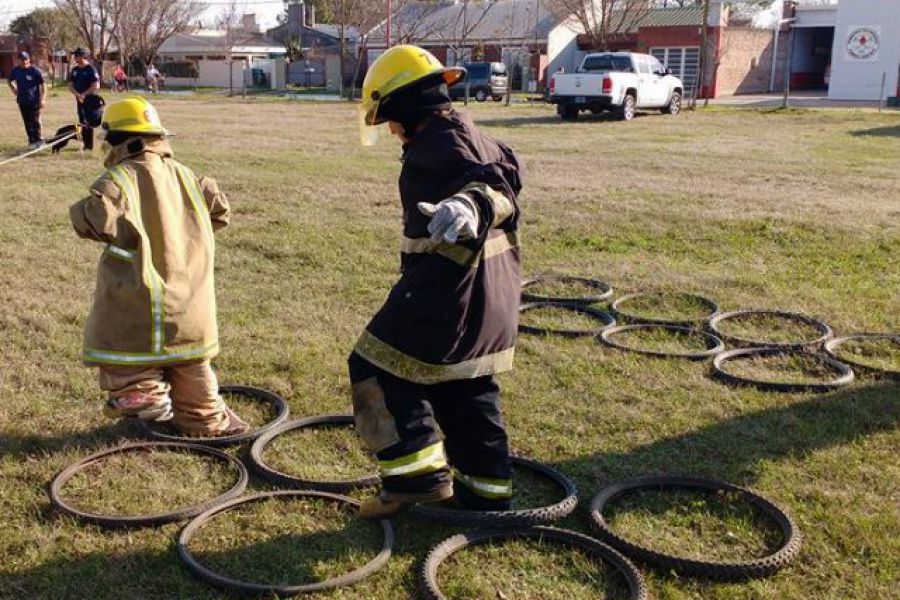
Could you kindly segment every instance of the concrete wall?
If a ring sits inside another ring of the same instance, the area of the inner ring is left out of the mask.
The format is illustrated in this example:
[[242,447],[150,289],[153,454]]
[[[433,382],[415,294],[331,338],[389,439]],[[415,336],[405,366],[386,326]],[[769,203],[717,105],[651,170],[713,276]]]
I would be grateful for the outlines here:
[[718,69],[716,74],[717,90],[718,95],[727,95],[768,92],[772,64],[773,32],[769,30],[742,28],[725,28],[723,32],[723,39],[720,49]]
[[568,72],[574,72],[581,62],[577,43],[577,33],[570,25],[562,24],[553,29],[548,36],[547,63],[546,72],[552,75],[561,68]]
[[[828,98],[839,100],[877,100],[881,92],[882,75],[886,75],[885,96],[893,95],[898,90],[898,71],[900,67],[900,20],[897,0],[841,0],[839,4],[832,57],[831,81]],[[853,30],[860,27],[869,27],[879,33],[879,43],[877,53],[869,59],[861,60],[853,57],[848,50],[848,40]]]
[[[229,88],[228,62],[216,60],[202,60],[197,61],[199,77],[195,80],[184,78],[168,77],[165,83],[169,86],[192,86]],[[231,63],[234,89],[240,90],[243,84],[244,66],[244,61],[236,61]],[[246,70],[249,78],[249,64]]]

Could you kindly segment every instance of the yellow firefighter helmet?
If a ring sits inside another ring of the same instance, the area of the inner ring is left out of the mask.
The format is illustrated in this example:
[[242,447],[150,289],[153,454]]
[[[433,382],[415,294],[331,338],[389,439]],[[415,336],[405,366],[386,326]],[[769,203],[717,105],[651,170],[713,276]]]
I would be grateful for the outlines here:
[[445,67],[433,54],[422,48],[412,45],[399,45],[390,48],[376,59],[369,68],[363,83],[362,100],[362,111],[365,125],[371,126],[385,122],[378,114],[378,106],[390,95],[411,85],[431,77],[442,77],[444,83],[450,86],[458,82],[466,73],[462,67]]
[[112,104],[105,111],[101,126],[105,133],[111,133],[116,132],[138,134],[168,136],[172,134],[162,126],[157,112],[151,103],[141,97],[130,97]]

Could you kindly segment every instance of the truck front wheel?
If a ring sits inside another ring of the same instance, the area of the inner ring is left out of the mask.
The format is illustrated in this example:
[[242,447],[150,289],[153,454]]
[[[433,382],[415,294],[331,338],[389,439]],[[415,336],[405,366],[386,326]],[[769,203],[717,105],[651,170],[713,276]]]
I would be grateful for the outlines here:
[[629,121],[633,119],[635,115],[635,107],[636,103],[635,98],[632,94],[626,94],[621,105],[614,110],[615,117],[621,120]]
[[577,120],[579,114],[579,110],[574,107],[559,105],[557,111],[562,120],[568,121],[572,121]]
[[673,115],[677,115],[681,112],[682,102],[682,96],[678,91],[673,92],[668,104],[660,110],[665,114]]

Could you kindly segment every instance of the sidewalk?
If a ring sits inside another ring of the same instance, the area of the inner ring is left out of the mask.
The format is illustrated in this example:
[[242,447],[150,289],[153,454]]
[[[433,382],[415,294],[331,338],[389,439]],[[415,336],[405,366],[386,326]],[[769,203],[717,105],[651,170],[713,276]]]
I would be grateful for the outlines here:
[[[845,108],[878,109],[878,101],[828,100],[826,92],[798,92],[791,94],[788,106],[798,108]],[[710,105],[730,106],[750,108],[777,108],[783,105],[783,94],[774,94],[761,94],[726,96],[710,100]],[[888,110],[897,110],[892,108],[887,107]],[[703,101],[698,99],[698,103]]]

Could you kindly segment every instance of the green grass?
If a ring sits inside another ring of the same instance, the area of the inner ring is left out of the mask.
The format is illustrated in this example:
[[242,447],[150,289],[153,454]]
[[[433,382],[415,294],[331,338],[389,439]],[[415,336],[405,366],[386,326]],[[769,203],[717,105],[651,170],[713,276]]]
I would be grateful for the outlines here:
[[[900,136],[867,134],[897,126],[898,115],[842,111],[779,113],[716,111],[642,117],[628,124],[591,118],[564,124],[546,107],[472,105],[470,109],[485,129],[514,147],[528,169],[522,200],[522,235],[526,274],[560,272],[606,280],[620,293],[642,290],[700,290],[728,309],[759,307],[797,310],[822,317],[840,334],[900,330],[900,207],[897,202]],[[725,387],[708,378],[708,365],[655,359],[605,348],[592,339],[522,336],[514,371],[499,378],[511,443],[518,452],[556,466],[577,481],[583,504],[608,480],[670,471],[712,476],[755,488],[790,511],[804,535],[804,549],[794,565],[771,579],[740,584],[713,584],[644,570],[654,599],[710,600],[891,598],[900,575],[900,386],[865,375],[845,390],[824,395],[780,394]],[[345,356],[397,277],[400,221],[396,187],[400,150],[392,141],[370,149],[359,148],[354,106],[256,99],[246,102],[203,96],[154,98],[165,125],[176,133],[175,154],[199,173],[212,175],[232,199],[234,224],[217,235],[217,281],[222,353],[214,363],[222,381],[269,387],[287,398],[294,417],[351,411]],[[78,358],[100,247],[77,239],[68,223],[68,208],[102,171],[100,163],[70,148],[59,157],[44,155],[0,168],[0,338],[4,359],[0,375],[0,597],[13,599],[220,598],[221,594],[189,577],[171,548],[179,527],[107,532],[51,513],[44,488],[55,472],[81,457],[135,435],[134,428],[104,420],[94,374]],[[225,515],[197,534],[207,556],[263,578],[312,577],[356,563],[377,548],[368,525],[334,514],[295,506],[248,519],[245,532]],[[414,594],[417,568],[431,545],[460,529],[399,517],[396,552],[384,571],[356,586],[314,598],[392,600]],[[490,572],[519,573],[534,598],[589,584],[561,553],[539,548],[532,563],[516,563],[521,552],[501,550],[475,558],[479,568],[463,578],[492,598]],[[8,155],[25,142],[15,104],[0,90],[0,154]],[[154,466],[171,497],[200,497],[196,478]],[[73,121],[70,99],[53,98],[43,120],[48,131]],[[355,458],[326,436],[314,457],[351,469]],[[689,548],[675,513],[665,511],[651,530]],[[583,509],[559,525],[589,532]],[[123,495],[120,510],[138,512],[141,495]],[[319,539],[308,553],[290,550],[293,539]],[[713,511],[703,522],[731,527],[733,518]],[[516,505],[557,498],[553,489]],[[517,586],[502,585],[503,594],[517,599]],[[547,563],[551,557],[567,566],[559,572]],[[270,548],[265,560],[253,557],[258,548]],[[320,516],[327,530],[309,529]]]
[[263,458],[266,464],[282,473],[301,478],[328,481],[359,478],[377,472],[375,461],[371,454],[367,452],[352,428],[330,427],[317,427],[290,431],[278,436],[266,447]]
[[651,351],[676,353],[699,352],[709,349],[707,339],[698,331],[685,331],[668,329],[661,327],[643,327],[616,333],[610,339],[615,342],[631,348]]
[[844,342],[834,351],[839,358],[846,357],[855,363],[882,370],[900,372],[900,338],[892,339],[857,339]]
[[638,318],[661,320],[672,322],[699,322],[710,315],[710,307],[703,303],[697,296],[675,292],[660,292],[658,293],[648,293],[633,298],[619,304],[618,309],[631,316]]
[[717,330],[724,334],[746,340],[751,340],[757,345],[781,344],[811,342],[821,337],[822,333],[813,325],[802,321],[777,315],[761,314],[746,314],[727,318],[718,322]]
[[746,358],[740,357],[729,361],[722,367],[729,373],[743,377],[761,381],[795,383],[812,383],[831,380],[839,376],[840,372],[817,356],[798,353]]
[[741,501],[740,496],[729,493],[707,494],[696,491],[638,491],[615,500],[604,512],[611,529],[628,540],[656,551],[693,559],[734,562],[761,558],[776,551],[783,542],[781,533],[771,519],[751,505]]

